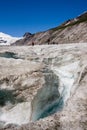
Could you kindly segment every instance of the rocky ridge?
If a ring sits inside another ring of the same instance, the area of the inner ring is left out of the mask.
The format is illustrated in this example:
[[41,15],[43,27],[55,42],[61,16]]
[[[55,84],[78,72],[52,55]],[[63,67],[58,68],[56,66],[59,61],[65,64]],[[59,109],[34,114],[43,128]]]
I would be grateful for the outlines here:
[[70,20],[70,19],[65,22],[59,26],[48,30],[43,32],[39,32],[34,34],[28,35],[28,37],[26,37],[23,39],[17,41],[12,45],[32,45],[32,42],[35,42],[33,43],[37,45],[48,44],[61,44],[68,43],[66,44],[71,43],[76,43],[87,42],[87,12],[86,12],[81,15],[75,18]]

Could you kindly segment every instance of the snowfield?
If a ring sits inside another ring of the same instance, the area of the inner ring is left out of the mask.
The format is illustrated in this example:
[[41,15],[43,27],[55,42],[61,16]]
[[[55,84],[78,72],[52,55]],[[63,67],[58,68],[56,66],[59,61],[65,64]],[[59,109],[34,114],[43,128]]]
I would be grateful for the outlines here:
[[13,37],[7,34],[0,32],[0,45],[10,45],[20,39],[22,38],[17,37]]

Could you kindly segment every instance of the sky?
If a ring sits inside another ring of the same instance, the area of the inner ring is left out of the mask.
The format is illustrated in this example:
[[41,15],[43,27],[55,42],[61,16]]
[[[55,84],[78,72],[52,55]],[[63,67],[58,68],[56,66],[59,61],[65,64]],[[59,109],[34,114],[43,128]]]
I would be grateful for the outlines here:
[[61,24],[62,23],[67,20],[75,17],[81,14],[85,11],[87,11],[87,0],[0,0],[0,32],[6,33],[11,35],[14,36],[24,36],[22,35],[26,32],[36,33],[37,32],[44,31],[57,26]]

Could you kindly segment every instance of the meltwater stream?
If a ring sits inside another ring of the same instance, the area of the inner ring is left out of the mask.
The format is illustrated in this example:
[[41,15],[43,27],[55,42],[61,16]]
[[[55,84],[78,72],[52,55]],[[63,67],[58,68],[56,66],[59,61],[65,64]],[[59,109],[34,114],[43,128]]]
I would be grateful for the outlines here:
[[[65,104],[67,100],[70,96],[71,91],[74,81],[76,77],[77,76],[72,73],[71,74],[68,70],[66,71],[65,71],[67,66],[64,68],[57,68],[55,67],[50,70],[49,69],[44,72],[45,82],[43,86],[38,92],[36,96],[34,98],[32,102],[32,113],[31,120],[35,121],[41,119],[39,118],[43,118],[49,116],[54,113],[58,111],[61,111],[64,107]],[[68,69],[70,69],[71,71],[70,66],[73,66],[75,64],[75,65],[76,66],[71,68],[76,69],[78,64],[77,63],[73,63],[71,64],[70,64]]]
[[45,83],[43,87],[39,90],[37,94],[34,98],[32,102],[32,115],[31,120],[35,121],[48,116],[56,112],[61,110],[62,109],[64,105],[63,98],[60,94],[58,90],[59,84],[59,80],[58,76],[57,76],[52,72],[54,71],[49,70],[51,71],[46,70],[49,71],[44,74],[45,79]]

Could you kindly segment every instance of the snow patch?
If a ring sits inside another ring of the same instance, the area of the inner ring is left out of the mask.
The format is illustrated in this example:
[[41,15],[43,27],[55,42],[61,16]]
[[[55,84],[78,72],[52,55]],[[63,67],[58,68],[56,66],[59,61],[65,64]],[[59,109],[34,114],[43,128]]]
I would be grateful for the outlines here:
[[18,104],[14,107],[8,111],[6,112],[1,113],[0,120],[0,121],[5,122],[6,122],[6,125],[11,123],[20,125],[23,124],[28,123],[30,119],[31,111],[31,104],[28,102],[24,102],[26,103],[22,103]]

